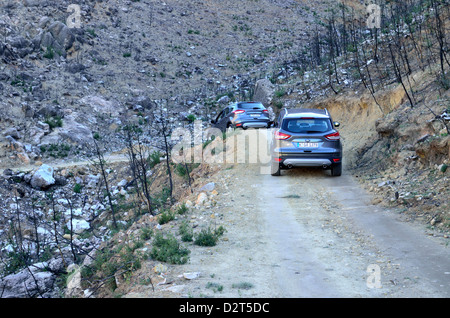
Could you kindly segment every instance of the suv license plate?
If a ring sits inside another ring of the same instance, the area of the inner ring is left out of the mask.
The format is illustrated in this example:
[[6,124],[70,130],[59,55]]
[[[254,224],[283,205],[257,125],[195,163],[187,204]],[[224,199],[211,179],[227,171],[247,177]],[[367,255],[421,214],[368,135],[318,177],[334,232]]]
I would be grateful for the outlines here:
[[299,148],[318,148],[319,144],[317,143],[296,143],[296,146]]

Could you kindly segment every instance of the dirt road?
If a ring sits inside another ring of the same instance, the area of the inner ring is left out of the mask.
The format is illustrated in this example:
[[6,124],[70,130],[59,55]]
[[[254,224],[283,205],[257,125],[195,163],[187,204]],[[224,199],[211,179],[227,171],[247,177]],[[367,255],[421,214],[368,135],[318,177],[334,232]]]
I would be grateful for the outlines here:
[[370,198],[353,178],[345,173],[340,177],[331,177],[329,172],[312,169],[285,171],[280,178],[260,173],[260,166],[236,165],[231,169],[222,171],[217,178],[220,196],[219,203],[211,212],[220,215],[227,230],[225,241],[210,249],[193,249],[190,264],[183,265],[182,272],[201,272],[200,277],[187,283],[182,294],[194,297],[348,297],[450,297],[450,256],[447,239],[427,236],[424,227],[400,220],[401,215],[370,204]]

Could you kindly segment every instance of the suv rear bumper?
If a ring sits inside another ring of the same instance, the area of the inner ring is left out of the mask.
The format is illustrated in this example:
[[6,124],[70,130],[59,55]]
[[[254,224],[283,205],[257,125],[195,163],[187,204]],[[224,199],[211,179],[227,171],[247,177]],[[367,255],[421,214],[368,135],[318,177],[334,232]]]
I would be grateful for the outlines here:
[[282,164],[289,167],[316,167],[331,166],[332,162],[331,160],[327,159],[311,159],[307,158],[303,159],[289,159],[289,158],[282,161]]
[[238,122],[237,122],[233,125],[237,128],[245,128],[243,129],[252,128],[269,128],[270,124],[270,121],[268,120],[266,121],[252,121],[244,122],[246,121]]
[[280,164],[280,166],[284,168],[307,167],[320,167],[329,168],[332,166],[337,165],[342,163],[342,153],[340,152],[324,154],[313,154],[313,153],[306,155],[290,155],[282,154],[278,155],[275,151],[273,154],[273,159]]

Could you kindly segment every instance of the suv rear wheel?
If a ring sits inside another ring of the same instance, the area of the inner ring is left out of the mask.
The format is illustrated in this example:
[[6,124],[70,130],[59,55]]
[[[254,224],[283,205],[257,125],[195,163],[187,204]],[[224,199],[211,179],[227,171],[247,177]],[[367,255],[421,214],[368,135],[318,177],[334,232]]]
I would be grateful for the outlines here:
[[342,172],[342,164],[340,163],[338,164],[336,164],[332,165],[331,170],[331,175],[334,176],[341,176]]
[[280,176],[281,174],[280,164],[278,162],[274,162],[272,159],[271,166],[271,175],[274,176]]

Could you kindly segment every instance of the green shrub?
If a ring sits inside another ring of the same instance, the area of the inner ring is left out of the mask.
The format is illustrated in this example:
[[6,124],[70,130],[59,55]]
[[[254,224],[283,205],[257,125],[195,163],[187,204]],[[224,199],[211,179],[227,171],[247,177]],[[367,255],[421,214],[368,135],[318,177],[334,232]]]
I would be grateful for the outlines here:
[[151,168],[155,167],[156,165],[160,163],[160,158],[162,154],[158,151],[154,151],[154,152],[150,154],[148,159],[150,167]]
[[286,93],[284,89],[283,88],[281,89],[276,91],[275,94],[276,97],[279,98],[284,97],[282,96],[286,95]]
[[45,58],[49,59],[53,59],[54,57],[54,51],[52,47],[47,47],[46,51],[43,56]]
[[186,178],[187,180],[188,176],[187,170],[186,168],[184,164],[183,164],[180,163],[175,166],[175,173],[181,177]]
[[201,246],[215,246],[220,236],[222,236],[225,231],[225,230],[221,225],[219,228],[213,231],[212,232],[211,228],[201,230],[196,236],[194,244]]
[[83,186],[81,184],[77,183],[74,185],[73,191],[76,193],[81,193],[81,190]]
[[151,238],[153,234],[153,230],[150,228],[142,228],[141,231],[140,235],[140,239],[145,241],[150,239]]
[[192,122],[196,120],[196,119],[195,115],[191,114],[186,117],[186,119],[190,122]]
[[177,208],[176,213],[181,215],[185,214],[189,210],[185,203],[182,204]]
[[150,254],[150,257],[155,260],[169,263],[174,264],[185,264],[189,259],[189,255],[190,251],[186,248],[182,247],[174,236],[169,233],[165,239],[162,233],[158,232],[155,236],[152,250]]
[[49,125],[50,129],[53,129],[57,127],[62,127],[63,124],[62,119],[60,116],[54,116],[52,117],[47,117],[45,121],[45,123],[47,123]]
[[255,286],[251,283],[247,282],[242,282],[238,283],[232,284],[232,288],[243,289],[247,290],[252,288]]
[[188,222],[184,221],[180,226],[179,231],[180,236],[181,234],[181,240],[184,242],[192,242],[193,240],[193,229],[189,226]]
[[160,225],[165,224],[173,220],[174,220],[174,214],[169,211],[165,210],[159,215],[158,222]]
[[219,292],[223,291],[223,285],[221,285],[217,283],[208,282],[206,285],[206,288],[211,289],[215,292]]

